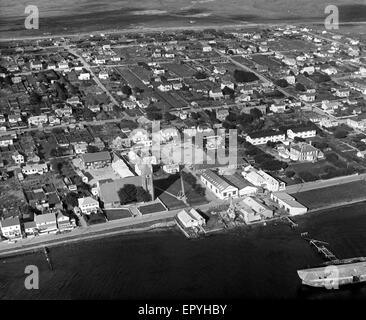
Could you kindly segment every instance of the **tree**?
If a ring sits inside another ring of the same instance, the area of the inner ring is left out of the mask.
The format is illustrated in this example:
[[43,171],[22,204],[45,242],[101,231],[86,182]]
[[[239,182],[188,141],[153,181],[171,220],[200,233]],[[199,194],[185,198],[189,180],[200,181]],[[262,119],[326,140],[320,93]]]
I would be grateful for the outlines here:
[[312,172],[306,171],[302,171],[298,173],[298,175],[301,179],[305,181],[305,182],[314,181],[318,179],[319,178],[311,173]]
[[347,137],[348,136],[348,132],[346,130],[339,128],[337,128],[334,133],[334,137],[338,139],[342,139]]
[[285,171],[287,172],[285,173],[288,178],[292,178],[295,174],[296,173],[292,170],[287,170],[289,171]]
[[250,110],[250,114],[254,119],[258,119],[262,117],[263,115],[261,111],[257,108],[254,108]]
[[[118,195],[120,199],[121,204],[125,204],[137,201],[137,187],[134,185],[130,184],[126,184],[125,186],[118,191]],[[142,194],[141,189],[139,192],[139,197],[141,197],[146,198],[147,196]]]
[[271,148],[274,148],[276,145],[276,143],[271,141],[267,141],[266,145]]
[[306,87],[302,84],[298,82],[297,82],[295,86],[295,89],[298,91],[304,92],[306,91]]
[[202,80],[207,78],[207,74],[201,71],[199,71],[195,73],[194,77],[198,80]]
[[151,201],[151,197],[150,193],[145,190],[145,189],[141,187],[137,187],[136,190],[136,198],[137,202],[146,202]]
[[154,106],[150,106],[144,110],[146,110],[146,115],[148,119],[152,121],[157,120],[161,120],[162,118],[162,110],[153,105]]
[[240,82],[251,82],[255,81],[259,79],[254,73],[241,70],[236,69],[233,74],[235,81]]
[[68,206],[73,208],[78,206],[78,194],[74,192],[71,192],[67,194],[64,200],[64,201]]
[[303,138],[296,136],[295,135],[294,142],[296,143],[300,142],[304,142],[307,141]]
[[34,105],[41,103],[42,99],[42,96],[36,92],[33,91],[30,95],[30,104],[36,104]]
[[284,169],[287,167],[287,163],[277,160],[268,160],[261,163],[261,168],[264,170],[273,171],[277,171],[283,169]]
[[90,153],[94,153],[99,152],[99,148],[96,146],[92,145],[88,145],[87,148],[87,152]]
[[130,96],[132,93],[132,89],[127,85],[123,85],[121,91],[122,89],[122,93],[128,96]]
[[274,83],[280,87],[284,88],[288,87],[289,84],[288,83],[286,79],[280,79],[278,80]]
[[235,93],[236,92],[232,89],[226,86],[225,86],[222,91],[223,95],[228,96],[229,96],[233,97]]
[[339,160],[339,158],[337,154],[332,152],[333,153],[329,153],[325,155],[326,159],[330,162],[335,162]]

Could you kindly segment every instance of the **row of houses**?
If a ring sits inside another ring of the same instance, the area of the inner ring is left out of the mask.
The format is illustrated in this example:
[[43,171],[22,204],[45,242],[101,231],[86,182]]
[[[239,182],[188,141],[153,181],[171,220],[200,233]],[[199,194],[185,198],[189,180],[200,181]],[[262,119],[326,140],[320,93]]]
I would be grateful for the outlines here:
[[35,215],[33,221],[22,222],[18,217],[11,217],[0,221],[1,232],[4,237],[11,239],[21,238],[23,235],[28,236],[36,234],[46,234],[55,232],[59,231],[70,230],[76,226],[75,220],[71,219],[60,211],[56,213],[54,212],[47,213],[45,214]]
[[286,136],[290,139],[295,139],[296,137],[305,139],[315,137],[316,135],[316,129],[313,127],[301,127],[288,129],[286,132],[282,131],[269,130],[265,131],[255,132],[248,134],[246,138],[246,141],[254,145],[258,145],[265,144],[269,141],[274,143],[279,142],[283,142],[286,140]]

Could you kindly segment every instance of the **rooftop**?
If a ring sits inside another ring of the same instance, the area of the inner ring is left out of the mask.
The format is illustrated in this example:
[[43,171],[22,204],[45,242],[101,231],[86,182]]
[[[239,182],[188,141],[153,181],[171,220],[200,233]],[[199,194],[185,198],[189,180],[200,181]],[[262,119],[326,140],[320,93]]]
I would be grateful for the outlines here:
[[224,190],[229,187],[230,187],[230,184],[216,173],[210,170],[206,170],[206,171],[202,173],[202,176],[219,190],[220,192]]
[[101,151],[103,152],[91,153],[86,153],[81,156],[84,163],[96,162],[103,161],[111,161],[111,157],[109,152],[107,151]]
[[19,217],[13,217],[3,220],[1,220],[0,223],[2,228],[6,227],[17,226],[15,225],[20,225],[20,222]]

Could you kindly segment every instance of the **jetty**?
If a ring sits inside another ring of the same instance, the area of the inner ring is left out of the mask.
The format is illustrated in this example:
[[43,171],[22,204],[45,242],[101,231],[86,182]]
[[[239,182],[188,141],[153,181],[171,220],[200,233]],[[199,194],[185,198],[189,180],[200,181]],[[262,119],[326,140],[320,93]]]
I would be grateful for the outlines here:
[[282,218],[286,221],[287,221],[291,228],[295,228],[298,227],[298,224],[293,221],[289,216],[286,216]]
[[47,262],[49,266],[50,270],[53,270],[53,267],[52,262],[49,256],[49,250],[45,245],[43,248],[43,252],[45,256]]
[[337,260],[337,258],[325,245],[329,243],[326,243],[326,242],[314,239],[307,239],[309,238],[305,239],[309,241],[310,245],[316,248],[317,252],[321,253],[326,259],[331,260]]

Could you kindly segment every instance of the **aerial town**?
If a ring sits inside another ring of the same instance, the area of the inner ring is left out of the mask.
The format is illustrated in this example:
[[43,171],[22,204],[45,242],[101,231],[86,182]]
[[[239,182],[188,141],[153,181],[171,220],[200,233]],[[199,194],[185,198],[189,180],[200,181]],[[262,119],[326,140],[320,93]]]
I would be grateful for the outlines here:
[[[0,222],[1,232],[0,251],[55,241],[70,241],[77,238],[123,230],[145,230],[170,227],[178,228],[188,237],[196,237],[219,231],[259,224],[278,219],[293,225],[292,217],[343,204],[365,201],[366,173],[366,44],[360,39],[301,25],[283,25],[263,28],[182,30],[177,32],[124,33],[98,34],[3,42],[0,48]],[[236,142],[235,162],[218,161],[217,152],[228,156],[230,139]],[[157,140],[159,155],[153,150]]]

